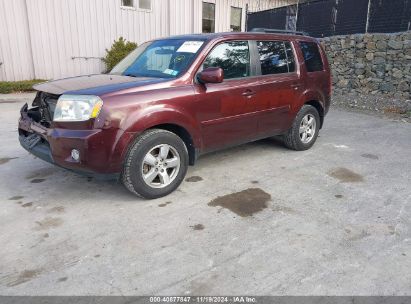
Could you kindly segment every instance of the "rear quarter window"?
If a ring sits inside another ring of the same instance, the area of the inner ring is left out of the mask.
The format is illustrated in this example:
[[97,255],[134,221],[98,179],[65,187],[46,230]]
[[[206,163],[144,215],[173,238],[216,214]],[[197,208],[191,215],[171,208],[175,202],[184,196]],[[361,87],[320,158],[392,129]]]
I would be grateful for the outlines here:
[[324,67],[323,68],[323,64],[319,48],[317,43],[311,42],[306,42],[300,41],[299,43],[303,54],[306,67],[307,71],[310,72],[322,71]]

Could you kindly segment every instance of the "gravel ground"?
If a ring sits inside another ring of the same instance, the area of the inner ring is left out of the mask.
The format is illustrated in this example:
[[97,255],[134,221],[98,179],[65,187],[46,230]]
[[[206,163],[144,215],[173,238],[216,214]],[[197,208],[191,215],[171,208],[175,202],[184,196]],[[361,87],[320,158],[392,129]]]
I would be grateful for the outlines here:
[[411,122],[411,100],[403,99],[398,99],[381,95],[375,95],[371,94],[367,95],[354,93],[342,94],[335,91],[332,98],[332,106],[337,108],[344,109],[351,111],[373,114],[380,117],[384,116],[389,118],[406,122]]

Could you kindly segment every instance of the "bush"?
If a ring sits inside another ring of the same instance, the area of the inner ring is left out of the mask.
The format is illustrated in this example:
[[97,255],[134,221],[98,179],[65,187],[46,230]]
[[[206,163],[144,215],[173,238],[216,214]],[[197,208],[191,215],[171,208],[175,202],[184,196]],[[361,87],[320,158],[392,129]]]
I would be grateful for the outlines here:
[[110,50],[106,49],[106,55],[104,59],[103,57],[103,61],[106,65],[107,69],[107,71],[111,71],[115,65],[116,65],[123,59],[131,52],[135,49],[137,48],[137,44],[132,42],[127,41],[122,37],[121,37],[116,41],[114,41],[113,45],[112,45]]
[[14,82],[0,82],[0,94],[4,94],[20,92],[28,92],[33,91],[32,86],[39,83],[46,81],[44,80],[39,80],[35,79],[35,80],[20,81]]

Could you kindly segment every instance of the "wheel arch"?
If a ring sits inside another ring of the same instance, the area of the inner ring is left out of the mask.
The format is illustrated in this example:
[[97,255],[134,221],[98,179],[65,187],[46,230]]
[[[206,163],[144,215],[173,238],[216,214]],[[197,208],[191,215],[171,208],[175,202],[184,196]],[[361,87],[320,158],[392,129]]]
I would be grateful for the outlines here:
[[154,125],[147,129],[147,130],[154,129],[159,129],[166,130],[175,134],[181,138],[185,144],[187,148],[189,157],[189,165],[194,165],[197,158],[197,151],[195,147],[193,138],[189,131],[181,125],[173,123],[162,123],[164,124],[160,124]]
[[309,100],[304,103],[306,105],[310,105],[314,107],[318,111],[320,118],[320,128],[322,128],[324,120],[325,112],[324,113],[324,108],[321,102],[317,100],[313,99],[311,100]]

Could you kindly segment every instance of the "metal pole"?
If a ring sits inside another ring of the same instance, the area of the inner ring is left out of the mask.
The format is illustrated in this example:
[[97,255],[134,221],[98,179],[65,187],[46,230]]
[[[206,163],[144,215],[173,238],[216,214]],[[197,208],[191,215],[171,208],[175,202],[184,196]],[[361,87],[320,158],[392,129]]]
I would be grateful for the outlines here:
[[366,26],[365,33],[368,33],[369,23],[370,8],[371,6],[371,0],[368,0],[368,6],[367,13]]
[[298,0],[297,3],[296,11],[295,26],[295,31],[297,31],[297,27],[298,15],[299,4],[300,0]]
[[249,11],[248,5],[250,4],[246,3],[245,12],[245,32],[248,32],[248,9]]

